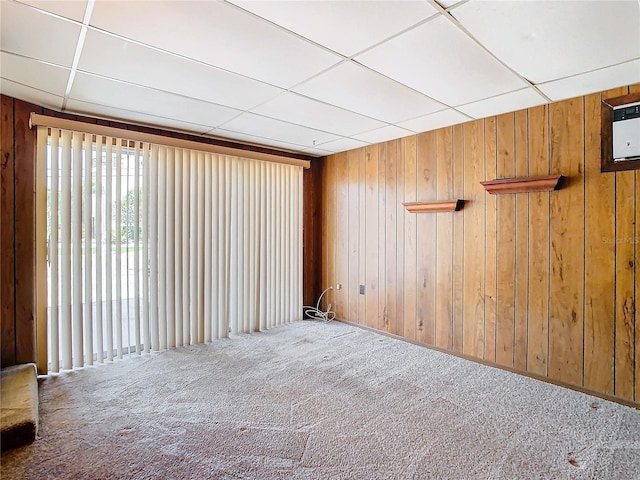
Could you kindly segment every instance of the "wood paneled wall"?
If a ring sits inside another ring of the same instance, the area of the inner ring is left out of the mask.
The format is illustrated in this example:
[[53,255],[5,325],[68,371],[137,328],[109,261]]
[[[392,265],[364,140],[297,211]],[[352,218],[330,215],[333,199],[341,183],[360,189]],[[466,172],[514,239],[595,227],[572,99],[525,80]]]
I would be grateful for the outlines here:
[[23,363],[36,362],[36,334],[34,301],[35,289],[35,197],[34,192],[35,136],[29,128],[28,121],[29,113],[32,108],[42,108],[1,95],[0,180],[0,338],[1,363],[2,367]]
[[[528,374],[640,404],[640,326],[635,309],[640,299],[640,193],[640,171],[600,173],[601,99],[640,91],[640,84],[449,127],[330,156],[322,163],[322,287],[341,284],[343,289],[331,291],[329,299],[339,318]],[[488,178],[561,174],[568,177],[561,191],[491,196],[478,183]],[[454,213],[408,214],[401,202],[456,198],[466,200],[463,210]],[[359,295],[359,285],[365,285],[365,295]]]
[[[35,286],[35,131],[28,128],[29,116],[31,112],[113,127],[244,149],[250,151],[270,152],[312,161],[312,157],[168,131],[132,125],[57,112],[13,98],[1,95],[1,110],[0,219],[0,345],[1,367],[36,361]],[[314,194],[319,187],[320,175],[311,173],[319,168],[319,162],[312,162],[312,169],[305,171],[304,180],[305,199],[304,212],[304,263],[306,270],[314,265],[315,242],[320,243],[320,197]],[[311,302],[318,288],[319,276],[304,272],[304,302]]]

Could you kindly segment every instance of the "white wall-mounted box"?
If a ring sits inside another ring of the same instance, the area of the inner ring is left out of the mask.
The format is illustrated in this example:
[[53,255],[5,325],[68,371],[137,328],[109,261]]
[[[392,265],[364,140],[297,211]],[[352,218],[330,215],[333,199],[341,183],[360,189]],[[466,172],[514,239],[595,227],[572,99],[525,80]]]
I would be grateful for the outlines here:
[[613,112],[613,157],[615,161],[624,160],[640,160],[640,102],[614,107]]

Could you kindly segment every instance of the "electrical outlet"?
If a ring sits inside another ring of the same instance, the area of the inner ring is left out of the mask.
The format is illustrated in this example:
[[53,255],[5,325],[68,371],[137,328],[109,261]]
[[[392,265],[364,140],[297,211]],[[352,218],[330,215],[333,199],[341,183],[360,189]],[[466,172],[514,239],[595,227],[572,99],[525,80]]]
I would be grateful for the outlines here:
[[342,284],[338,283],[337,285],[336,283],[336,290],[341,290],[342,288]]
[[359,294],[361,295],[365,295],[365,285],[361,285],[363,284],[359,285]]

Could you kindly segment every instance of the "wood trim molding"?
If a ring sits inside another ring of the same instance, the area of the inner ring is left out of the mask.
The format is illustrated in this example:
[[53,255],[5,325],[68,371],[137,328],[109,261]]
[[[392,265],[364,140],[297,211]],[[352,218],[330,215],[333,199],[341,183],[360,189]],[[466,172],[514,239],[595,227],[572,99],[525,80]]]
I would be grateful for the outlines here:
[[452,350],[450,350],[416,340],[411,339],[389,332],[338,318],[335,318],[334,321],[342,323],[381,335],[400,341],[405,342],[445,354],[490,367],[495,368],[550,384],[587,394],[592,396],[640,410],[640,402],[636,402],[587,388],[568,383],[535,373],[522,371],[515,368],[500,364]]
[[636,93],[632,94],[626,95],[605,99],[602,100],[603,103],[611,107],[615,107],[632,103],[640,102],[640,93]]
[[543,192],[556,190],[560,188],[563,175],[551,175],[553,176],[529,177],[524,177],[500,179],[496,179],[488,181],[480,182],[488,193],[495,195],[496,194],[526,193],[533,192]]
[[280,155],[254,151],[218,145],[147,133],[88,123],[43,115],[31,112],[29,122],[30,127],[41,126],[77,131],[93,135],[110,136],[129,140],[145,142],[180,148],[184,148],[219,154],[251,159],[255,160],[273,162],[302,167],[306,169],[310,167],[310,161],[288,157]]
[[633,170],[640,169],[640,160],[636,160],[632,159],[615,161],[613,157],[613,108],[627,104],[640,102],[640,93],[635,93],[627,95],[610,98],[603,98],[601,104],[601,172],[609,172]]
[[463,208],[464,200],[460,199],[455,199],[451,200],[435,201],[413,202],[407,202],[403,203],[406,209],[410,213],[444,212],[458,211]]

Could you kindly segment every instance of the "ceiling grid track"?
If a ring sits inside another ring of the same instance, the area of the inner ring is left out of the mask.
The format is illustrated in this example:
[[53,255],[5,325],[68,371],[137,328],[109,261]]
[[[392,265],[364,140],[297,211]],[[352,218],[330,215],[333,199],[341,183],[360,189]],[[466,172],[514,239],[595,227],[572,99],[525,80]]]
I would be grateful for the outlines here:
[[96,0],[88,0],[86,7],[80,32],[78,39],[71,69],[62,105],[62,111],[65,111],[67,104],[75,78],[81,54],[83,49],[88,27]]

